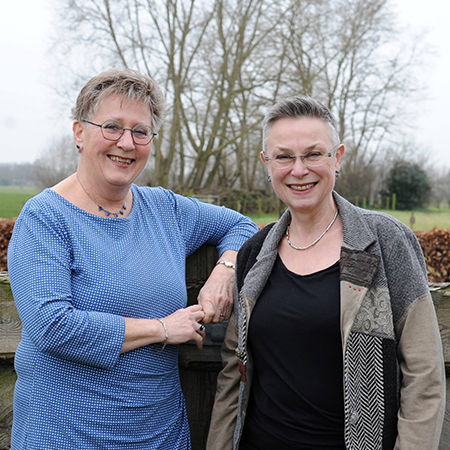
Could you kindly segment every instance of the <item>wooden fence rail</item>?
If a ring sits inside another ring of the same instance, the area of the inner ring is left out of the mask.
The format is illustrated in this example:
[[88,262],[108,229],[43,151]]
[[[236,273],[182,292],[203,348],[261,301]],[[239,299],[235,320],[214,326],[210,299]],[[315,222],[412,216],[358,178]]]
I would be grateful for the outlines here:
[[[206,326],[206,342],[203,350],[198,350],[196,345],[186,344],[180,346],[179,358],[180,378],[182,387],[186,400],[187,410],[190,424],[193,450],[204,450],[214,398],[217,375],[221,368],[220,347],[226,328],[225,323]],[[13,364],[15,351],[20,340],[21,325],[11,292],[8,275],[4,271],[0,276],[0,450],[9,450],[13,412],[12,408],[14,383],[16,379]],[[430,288],[438,317],[443,345],[447,376],[447,405],[445,422],[439,450],[450,450],[450,287],[443,285],[436,286],[430,285]],[[195,304],[199,290],[207,278],[217,258],[216,249],[210,246],[204,246],[187,259],[186,280],[189,304]]]

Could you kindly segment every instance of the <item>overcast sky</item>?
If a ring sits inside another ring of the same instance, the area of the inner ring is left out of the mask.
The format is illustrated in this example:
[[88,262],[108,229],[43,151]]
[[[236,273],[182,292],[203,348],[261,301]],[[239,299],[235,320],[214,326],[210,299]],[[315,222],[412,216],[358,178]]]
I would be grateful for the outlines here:
[[[56,95],[48,85],[53,75],[51,65],[52,61],[48,57],[49,31],[52,27],[53,15],[51,7],[52,0],[29,0],[11,1],[1,0],[0,20],[0,162],[33,162],[51,143],[54,139],[71,130],[70,111],[61,109]],[[393,0],[397,6],[401,23],[417,29],[424,28],[430,32],[427,39],[437,53],[433,68],[429,71],[428,80],[430,101],[424,103],[410,136],[424,151],[430,153],[430,159],[442,166],[450,167],[449,113],[450,103],[450,29],[448,21],[450,14],[450,3],[442,0]]]

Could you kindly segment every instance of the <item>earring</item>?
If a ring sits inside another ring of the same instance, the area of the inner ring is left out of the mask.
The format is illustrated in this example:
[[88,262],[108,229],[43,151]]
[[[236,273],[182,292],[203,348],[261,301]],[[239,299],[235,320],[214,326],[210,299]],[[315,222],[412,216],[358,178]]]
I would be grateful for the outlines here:
[[336,179],[338,179],[340,175],[340,172],[339,171],[335,171],[335,175]]
[[76,145],[76,147],[79,151],[80,150],[80,146],[78,145]]
[[268,175],[267,181],[270,182],[271,182],[271,175]]

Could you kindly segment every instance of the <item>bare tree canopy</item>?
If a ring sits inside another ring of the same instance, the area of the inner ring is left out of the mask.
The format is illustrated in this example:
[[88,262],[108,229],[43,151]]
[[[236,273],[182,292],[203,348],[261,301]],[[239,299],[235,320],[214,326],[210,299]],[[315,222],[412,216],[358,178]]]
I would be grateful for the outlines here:
[[76,172],[78,164],[78,153],[75,147],[72,136],[63,136],[53,142],[40,156],[33,164],[31,170],[31,178],[35,186],[42,188],[48,188],[53,186],[68,176]]
[[[153,150],[153,175],[150,182],[183,191],[232,187],[252,190],[263,185],[264,175],[259,159],[261,140],[260,123],[267,108],[280,98],[301,93],[313,95],[330,107],[338,119],[340,136],[347,148],[346,161],[339,187],[346,193],[355,179],[366,176],[391,132],[402,123],[402,111],[406,103],[412,101],[417,87],[413,75],[418,65],[419,51],[415,41],[400,38],[388,0],[86,0],[65,0],[60,2],[60,38],[57,45],[65,61],[77,61],[69,76],[74,91],[95,73],[113,66],[133,68],[148,74],[164,88],[168,104],[168,117]],[[68,64],[59,66],[68,73]],[[59,87],[69,92],[67,85]]]

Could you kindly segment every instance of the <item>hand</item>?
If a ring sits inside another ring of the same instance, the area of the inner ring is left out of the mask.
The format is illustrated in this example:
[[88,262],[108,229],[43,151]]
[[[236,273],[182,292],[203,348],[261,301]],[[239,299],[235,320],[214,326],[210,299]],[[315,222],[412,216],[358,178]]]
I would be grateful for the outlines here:
[[[199,293],[198,302],[203,308],[205,315],[203,319],[203,323],[216,323],[221,322],[229,318],[231,314],[233,305],[233,289],[235,276],[235,272],[232,268],[228,268],[222,264],[215,266],[208,279]],[[225,252],[220,259],[235,262],[236,252],[230,250]]]
[[198,322],[204,321],[205,314],[200,305],[193,305],[186,308],[178,310],[162,319],[166,325],[168,332],[168,344],[180,344],[194,339],[201,350],[205,337],[205,333],[204,326]]

